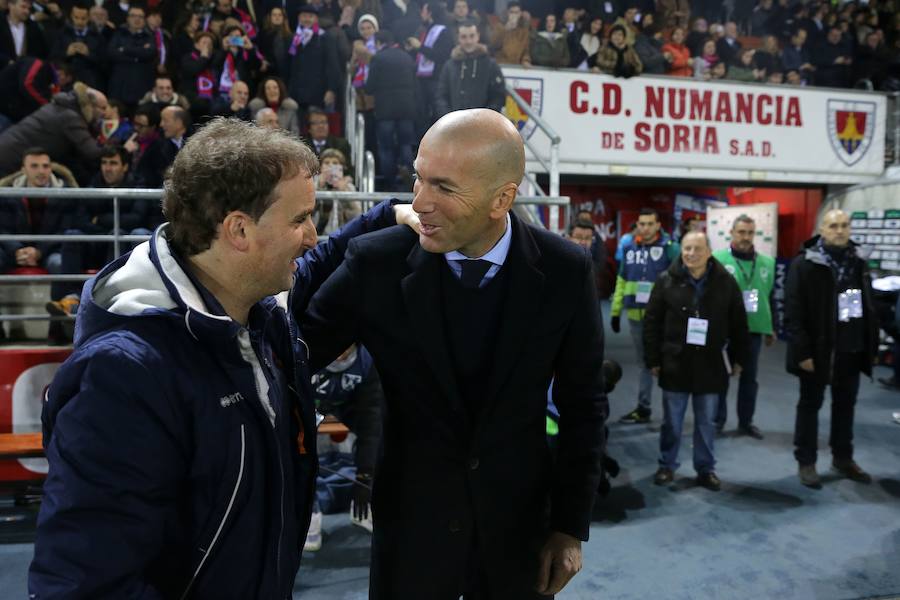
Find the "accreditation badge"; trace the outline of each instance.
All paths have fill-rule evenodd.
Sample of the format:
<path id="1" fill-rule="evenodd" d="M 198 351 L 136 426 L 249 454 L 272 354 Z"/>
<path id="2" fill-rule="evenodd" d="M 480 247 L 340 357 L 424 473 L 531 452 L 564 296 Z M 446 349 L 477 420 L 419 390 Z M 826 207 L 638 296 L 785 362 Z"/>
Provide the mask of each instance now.
<path id="1" fill-rule="evenodd" d="M 653 286 L 653 282 L 643 281 L 637 282 L 637 289 L 635 301 L 639 304 L 646 304 L 649 302 L 650 296 Z"/>
<path id="2" fill-rule="evenodd" d="M 862 295 L 861 289 L 848 289 L 838 295 L 838 320 L 841 322 L 848 322 L 852 319 L 863 318 Z"/>
<path id="3" fill-rule="evenodd" d="M 749 314 L 758 312 L 759 306 L 759 290 L 755 289 L 741 291 L 742 293 L 745 311 Z"/>
<path id="4" fill-rule="evenodd" d="M 693 318 L 689 318 L 686 340 L 687 344 L 699 346 L 705 346 L 706 344 L 709 323 L 707 319 Z"/>

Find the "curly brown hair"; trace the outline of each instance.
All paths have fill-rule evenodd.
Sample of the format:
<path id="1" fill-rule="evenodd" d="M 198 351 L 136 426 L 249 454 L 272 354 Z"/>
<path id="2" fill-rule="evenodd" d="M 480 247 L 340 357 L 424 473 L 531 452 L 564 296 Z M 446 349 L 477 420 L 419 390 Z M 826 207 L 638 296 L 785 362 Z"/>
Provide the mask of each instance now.
<path id="1" fill-rule="evenodd" d="M 167 172 L 164 184 L 163 210 L 169 222 L 169 241 L 183 256 L 191 256 L 209 249 L 217 234 L 217 229 L 229 212 L 241 210 L 256 220 L 276 201 L 275 188 L 280 182 L 291 179 L 302 173 L 310 177 L 318 173 L 319 161 L 313 152 L 298 138 L 285 131 L 268 129 L 238 119 L 221 117 L 212 120 L 188 140 L 178 153 L 172 166 Z"/>

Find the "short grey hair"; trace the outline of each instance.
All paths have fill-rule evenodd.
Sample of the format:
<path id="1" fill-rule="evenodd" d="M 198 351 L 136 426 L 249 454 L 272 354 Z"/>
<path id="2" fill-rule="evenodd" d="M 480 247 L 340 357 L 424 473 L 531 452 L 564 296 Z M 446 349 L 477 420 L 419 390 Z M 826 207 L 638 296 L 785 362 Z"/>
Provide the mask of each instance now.
<path id="1" fill-rule="evenodd" d="M 277 115 L 277 114 L 272 108 L 268 107 L 263 107 L 257 111 L 254 118 L 254 122 L 258 124 L 262 119 L 264 117 L 271 113 Z"/>
<path id="2" fill-rule="evenodd" d="M 237 210 L 243 211 L 256 221 L 276 201 L 275 188 L 281 182 L 302 174 L 311 177 L 318 173 L 319 162 L 314 153 L 298 138 L 285 131 L 264 128 L 238 119 L 221 117 L 212 120 L 188 140 L 178 153 L 172 166 L 165 175 L 163 209 L 170 224 L 169 242 L 186 257 L 208 250 L 217 234 L 217 228 L 228 213 Z"/>
<path id="3" fill-rule="evenodd" d="M 740 223 L 746 223 L 755 224 L 755 220 L 747 214 L 743 213 L 737 217 L 734 221 L 732 225 L 732 231 Z"/>

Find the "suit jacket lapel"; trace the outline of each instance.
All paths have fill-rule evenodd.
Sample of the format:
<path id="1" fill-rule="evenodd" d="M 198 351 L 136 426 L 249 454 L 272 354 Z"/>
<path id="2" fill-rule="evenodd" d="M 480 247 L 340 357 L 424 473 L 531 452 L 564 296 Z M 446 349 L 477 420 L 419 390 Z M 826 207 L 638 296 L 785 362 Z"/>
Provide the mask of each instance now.
<path id="1" fill-rule="evenodd" d="M 499 335 L 496 342 L 494 363 L 485 406 L 485 412 L 493 404 L 503 385 L 511 374 L 530 330 L 530 326 L 537 318 L 541 300 L 544 275 L 536 266 L 540 253 L 528 228 L 512 213 L 511 220 L 513 235 L 504 268 L 508 268 L 509 285 L 501 316 Z"/>
<path id="2" fill-rule="evenodd" d="M 464 411 L 452 365 L 443 317 L 443 299 L 441 298 L 440 269 L 444 268 L 442 255 L 429 253 L 416 244 L 406 259 L 413 272 L 403 278 L 401 284 L 405 302 L 410 315 L 412 328 L 417 334 L 418 342 L 424 356 L 450 403 L 452 410 Z"/>

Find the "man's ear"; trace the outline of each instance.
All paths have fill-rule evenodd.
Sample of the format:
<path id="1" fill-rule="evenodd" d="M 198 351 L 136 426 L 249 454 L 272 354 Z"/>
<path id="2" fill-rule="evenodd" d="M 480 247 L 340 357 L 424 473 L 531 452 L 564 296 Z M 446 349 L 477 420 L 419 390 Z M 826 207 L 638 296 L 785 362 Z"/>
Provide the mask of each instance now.
<path id="1" fill-rule="evenodd" d="M 511 182 L 503 185 L 497 190 L 493 199 L 491 209 L 491 217 L 496 218 L 501 218 L 512 209 L 513 204 L 517 195 L 518 185 Z"/>
<path id="2" fill-rule="evenodd" d="M 239 252 L 246 252 L 250 246 L 250 236 L 252 233 L 250 230 L 254 224 L 252 217 L 241 211 L 232 211 L 226 215 L 219 227 L 219 239 L 229 247 Z"/>

